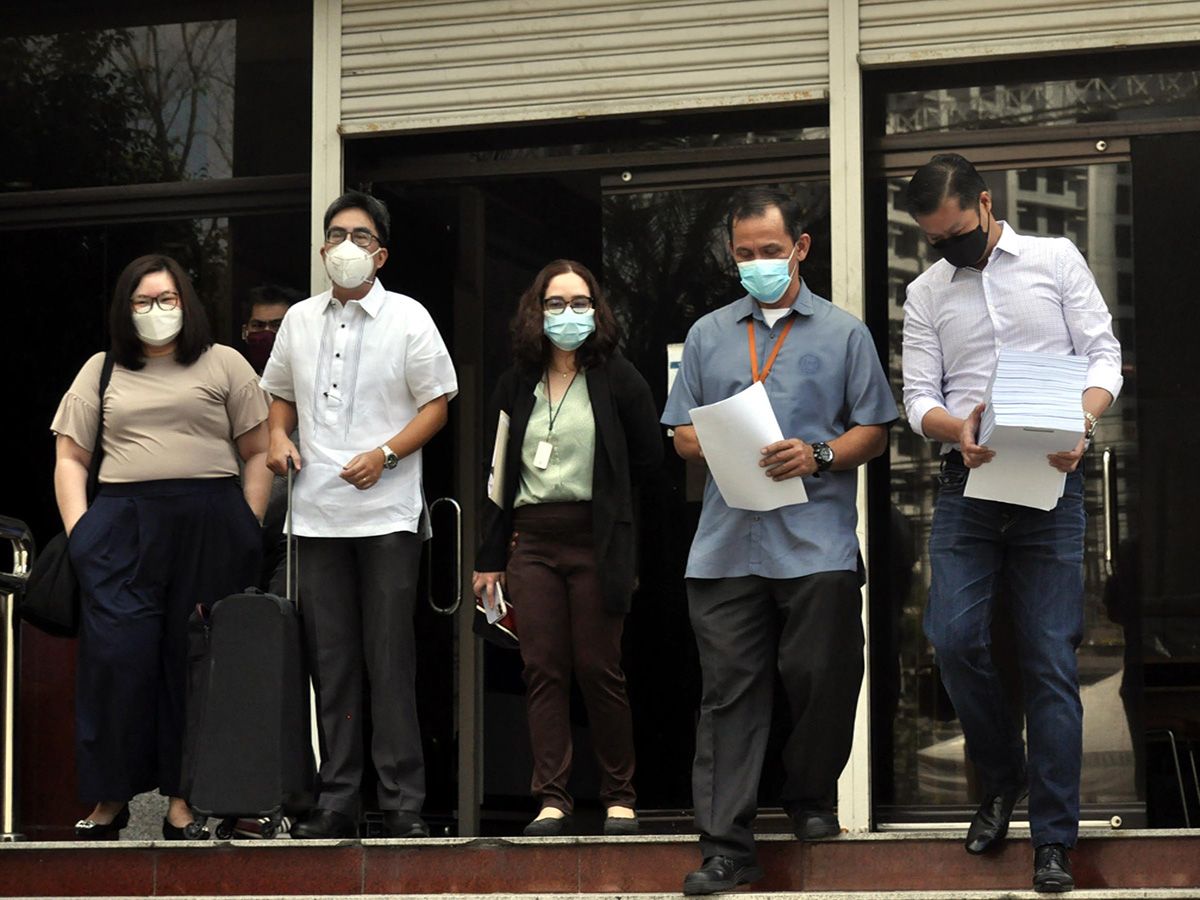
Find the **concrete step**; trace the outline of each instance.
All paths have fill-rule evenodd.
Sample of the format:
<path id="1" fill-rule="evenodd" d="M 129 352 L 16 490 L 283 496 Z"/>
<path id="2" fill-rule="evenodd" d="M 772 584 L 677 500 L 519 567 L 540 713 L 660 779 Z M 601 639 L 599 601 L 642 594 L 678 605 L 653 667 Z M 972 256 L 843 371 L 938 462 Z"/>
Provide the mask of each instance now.
<path id="1" fill-rule="evenodd" d="M 739 900 L 1046 900 L 1048 895 L 1027 891 L 811 892 L 782 892 L 766 893 L 740 890 L 730 895 Z M 1062 896 L 1071 900 L 1195 900 L 1198 895 L 1194 888 L 1178 889 L 1081 889 Z M 301 895 L 255 895 L 188 895 L 188 900 L 399 900 L 447 900 L 446 894 Z M 611 898 L 615 900 L 665 900 L 682 896 L 677 893 L 631 893 L 609 894 L 559 893 L 533 894 L 499 893 L 479 896 L 492 900 L 576 900 L 580 898 Z M 101 897 L 79 895 L 61 900 L 140 900 L 142 898 L 109 896 Z M 26 897 L 13 900 L 42 900 L 42 898 Z"/>
<path id="2" fill-rule="evenodd" d="M 270 897 L 479 896 L 564 897 L 603 895 L 626 898 L 679 895 L 684 875 L 700 863 L 695 837 L 646 835 L 626 838 L 445 838 L 413 840 L 298 841 L 293 839 L 186 842 L 147 841 L 14 843 L 0 845 L 0 897 Z M 763 835 L 758 856 L 766 877 L 737 896 L 783 896 L 802 891 L 804 897 L 857 897 L 968 898 L 1031 897 L 1032 851 L 1027 841 L 1011 840 L 997 853 L 973 858 L 962 850 L 960 836 L 914 833 L 854 835 L 805 844 L 783 835 Z M 1071 857 L 1080 897 L 1200 897 L 1200 831 L 1107 831 L 1086 835 Z"/>

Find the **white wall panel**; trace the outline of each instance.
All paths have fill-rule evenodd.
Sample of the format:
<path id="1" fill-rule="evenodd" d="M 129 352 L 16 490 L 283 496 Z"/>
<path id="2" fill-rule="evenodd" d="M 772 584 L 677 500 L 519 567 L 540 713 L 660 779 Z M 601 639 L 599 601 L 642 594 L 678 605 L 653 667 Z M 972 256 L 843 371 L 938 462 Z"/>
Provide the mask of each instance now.
<path id="1" fill-rule="evenodd" d="M 343 133 L 392 131 L 736 105 L 823 100 L 828 92 L 828 0 L 655 0 L 612 2 L 597 0 L 343 0 L 341 121 Z"/>
<path id="2" fill-rule="evenodd" d="M 861 63 L 866 66 L 926 63 L 996 57 L 1005 57 L 1119 47 L 1179 44 L 1200 41 L 1200 2 L 1196 0 L 969 0 L 860 0 Z"/>

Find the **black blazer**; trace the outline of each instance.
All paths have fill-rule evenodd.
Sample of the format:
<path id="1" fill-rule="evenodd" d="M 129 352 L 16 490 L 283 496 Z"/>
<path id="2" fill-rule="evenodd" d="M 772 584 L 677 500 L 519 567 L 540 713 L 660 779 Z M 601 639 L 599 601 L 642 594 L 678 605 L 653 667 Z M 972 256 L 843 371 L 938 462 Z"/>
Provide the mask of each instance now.
<path id="1" fill-rule="evenodd" d="M 593 533 L 597 560 L 603 560 L 598 569 L 605 606 L 612 613 L 628 612 L 637 574 L 634 496 L 635 486 L 660 467 L 663 456 L 663 438 L 649 386 L 634 366 L 616 353 L 605 364 L 584 371 L 596 428 L 592 499 Z M 506 371 L 497 383 L 487 415 L 486 464 L 489 468 L 501 409 L 510 416 L 504 484 L 504 509 L 500 509 L 484 495 L 475 570 L 483 573 L 505 570 L 512 527 L 512 510 L 519 483 L 522 445 L 535 401 L 534 389 L 541 375 L 513 367 Z"/>

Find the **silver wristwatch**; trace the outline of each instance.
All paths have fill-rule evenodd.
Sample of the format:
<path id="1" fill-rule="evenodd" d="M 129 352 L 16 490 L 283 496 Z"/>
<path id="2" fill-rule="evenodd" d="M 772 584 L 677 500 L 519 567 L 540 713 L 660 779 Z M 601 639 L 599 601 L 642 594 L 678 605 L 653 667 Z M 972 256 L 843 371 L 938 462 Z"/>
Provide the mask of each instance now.
<path id="1" fill-rule="evenodd" d="M 387 469 L 394 469 L 399 464 L 400 459 L 390 448 L 386 443 L 378 448 L 383 452 L 385 458 L 383 466 Z"/>

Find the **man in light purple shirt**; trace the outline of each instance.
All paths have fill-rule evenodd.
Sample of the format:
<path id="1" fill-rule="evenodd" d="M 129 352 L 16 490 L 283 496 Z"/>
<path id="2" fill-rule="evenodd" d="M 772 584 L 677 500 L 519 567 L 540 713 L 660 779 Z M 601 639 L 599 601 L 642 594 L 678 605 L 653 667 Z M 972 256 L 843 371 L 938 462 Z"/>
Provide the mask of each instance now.
<path id="1" fill-rule="evenodd" d="M 1033 884 L 1039 892 L 1062 892 L 1073 888 L 1068 855 L 1078 836 L 1082 719 L 1075 651 L 1082 637 L 1084 516 L 1081 462 L 1097 422 L 1118 395 L 1122 384 L 1120 347 L 1112 333 L 1110 313 L 1080 252 L 1068 239 L 1022 236 L 993 215 L 991 195 L 973 165 L 958 154 L 942 154 L 920 168 L 907 185 L 905 199 L 910 213 L 942 258 L 908 286 L 903 347 L 904 403 L 910 424 L 917 433 L 942 443 L 943 461 L 929 550 L 932 578 L 924 625 L 983 785 L 985 799 L 970 824 L 965 848 L 973 854 L 995 849 L 1005 837 L 1014 805 L 1027 793 L 1035 854 Z M 1088 373 L 1080 411 L 1085 436 L 1073 450 L 1049 455 L 1047 464 L 1067 474 L 1064 495 L 1050 511 L 962 496 L 969 469 L 987 464 L 996 454 L 977 442 L 984 395 L 1001 348 L 1087 357 Z M 992 662 L 990 624 L 998 587 L 1002 583 L 1016 625 L 1028 736 L 1028 755 Z"/>

